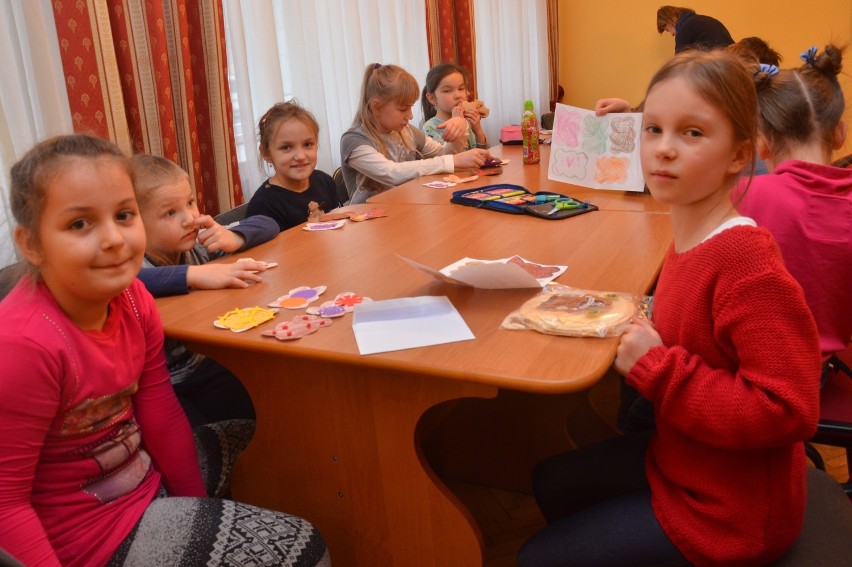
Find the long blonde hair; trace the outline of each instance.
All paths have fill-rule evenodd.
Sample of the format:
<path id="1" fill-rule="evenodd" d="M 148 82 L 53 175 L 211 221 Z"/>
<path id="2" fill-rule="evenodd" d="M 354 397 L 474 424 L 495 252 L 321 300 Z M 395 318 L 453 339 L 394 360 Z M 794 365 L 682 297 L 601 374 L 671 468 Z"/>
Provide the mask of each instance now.
<path id="1" fill-rule="evenodd" d="M 411 106 L 416 102 L 420 94 L 416 79 L 401 67 L 394 65 L 384 65 L 377 63 L 371 63 L 365 68 L 358 109 L 353 120 L 353 127 L 361 126 L 372 139 L 376 142 L 378 151 L 387 157 L 389 157 L 383 134 L 370 105 L 372 100 L 377 100 L 381 106 L 390 103 Z M 408 149 L 416 151 L 406 136 L 400 136 L 402 142 Z"/>

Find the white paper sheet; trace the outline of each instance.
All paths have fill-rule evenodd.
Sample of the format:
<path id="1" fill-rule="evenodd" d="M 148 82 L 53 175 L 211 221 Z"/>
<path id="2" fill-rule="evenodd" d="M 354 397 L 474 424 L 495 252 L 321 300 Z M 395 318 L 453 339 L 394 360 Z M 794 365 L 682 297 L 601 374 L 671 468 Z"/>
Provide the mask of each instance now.
<path id="1" fill-rule="evenodd" d="M 352 326 L 358 347 L 361 355 L 400 350 L 474 339 L 475 337 L 461 316 L 446 296 L 424 296 L 375 301 L 355 306 Z"/>
<path id="2" fill-rule="evenodd" d="M 482 260 L 466 257 L 438 270 L 398 255 L 406 263 L 431 275 L 441 281 L 457 285 L 464 285 L 484 289 L 504 289 L 539 288 L 563 274 L 567 270 L 567 266 L 554 266 L 538 264 L 524 259 L 519 256 L 513 257 L 526 264 L 530 264 L 530 269 L 542 272 L 541 277 L 536 277 L 516 263 L 509 261 L 513 258 L 506 258 L 495 260 Z"/>
<path id="3" fill-rule="evenodd" d="M 639 148 L 642 113 L 611 113 L 598 118 L 593 111 L 561 104 L 556 104 L 548 173 L 549 179 L 592 188 L 642 192 L 645 186 L 641 168 Z"/>

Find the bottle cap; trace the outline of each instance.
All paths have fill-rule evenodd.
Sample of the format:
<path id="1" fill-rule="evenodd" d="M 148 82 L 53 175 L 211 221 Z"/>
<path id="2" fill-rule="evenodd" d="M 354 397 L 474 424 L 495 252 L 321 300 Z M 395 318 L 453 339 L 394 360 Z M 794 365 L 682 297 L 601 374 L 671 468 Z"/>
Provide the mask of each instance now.
<path id="1" fill-rule="evenodd" d="M 526 100 L 524 103 L 524 110 L 526 110 L 533 111 L 534 109 L 533 102 L 530 100 Z"/>

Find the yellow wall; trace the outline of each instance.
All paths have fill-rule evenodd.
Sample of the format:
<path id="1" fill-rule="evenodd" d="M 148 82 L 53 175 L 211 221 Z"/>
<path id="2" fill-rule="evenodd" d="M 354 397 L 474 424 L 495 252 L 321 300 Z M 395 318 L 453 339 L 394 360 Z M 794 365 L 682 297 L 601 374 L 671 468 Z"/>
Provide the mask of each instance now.
<path id="1" fill-rule="evenodd" d="M 674 53 L 674 39 L 669 33 L 658 35 L 656 29 L 656 10 L 667 3 L 661 0 L 609 0 L 602 2 L 583 0 L 559 0 L 559 81 L 566 91 L 563 103 L 591 109 L 597 99 L 611 96 L 625 98 L 635 105 L 642 100 L 645 88 L 654 71 Z M 821 50 L 827 42 L 850 46 L 845 53 L 844 67 L 847 71 L 839 77 L 847 99 L 847 123 L 852 124 L 852 0 L 818 0 L 812 3 L 796 0 L 682 0 L 670 4 L 689 7 L 698 13 L 715 17 L 724 23 L 735 40 L 750 36 L 760 36 L 783 56 L 782 67 L 800 65 L 798 55 L 812 44 Z M 837 155 L 852 153 L 852 135 L 845 146 Z"/>

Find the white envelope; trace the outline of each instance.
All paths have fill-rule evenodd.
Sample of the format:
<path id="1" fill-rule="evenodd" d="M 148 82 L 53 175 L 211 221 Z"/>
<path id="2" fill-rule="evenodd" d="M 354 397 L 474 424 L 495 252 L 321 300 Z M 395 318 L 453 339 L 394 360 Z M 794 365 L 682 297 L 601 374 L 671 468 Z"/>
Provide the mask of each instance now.
<path id="1" fill-rule="evenodd" d="M 475 337 L 461 316 L 446 296 L 423 296 L 377 301 L 355 305 L 352 326 L 360 354 L 364 355 L 474 339 Z"/>

